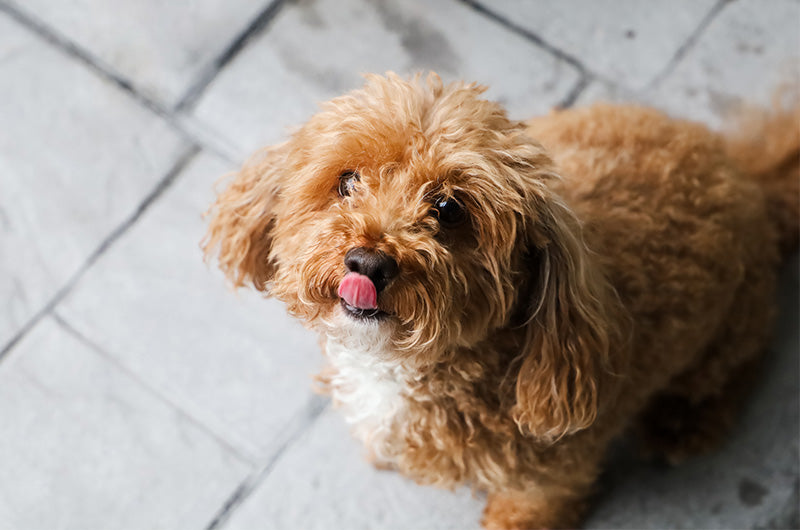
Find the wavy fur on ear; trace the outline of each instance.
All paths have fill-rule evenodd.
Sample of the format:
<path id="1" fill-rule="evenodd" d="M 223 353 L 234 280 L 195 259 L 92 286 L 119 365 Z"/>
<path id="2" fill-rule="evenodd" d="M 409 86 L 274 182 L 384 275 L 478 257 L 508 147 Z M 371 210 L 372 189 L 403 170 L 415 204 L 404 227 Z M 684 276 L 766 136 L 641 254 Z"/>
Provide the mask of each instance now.
<path id="1" fill-rule="evenodd" d="M 272 239 L 270 234 L 274 221 L 273 211 L 285 160 L 285 143 L 264 150 L 248 161 L 228 186 L 218 197 L 207 213 L 210 217 L 209 228 L 202 245 L 207 260 L 219 248 L 219 266 L 236 288 L 250 282 L 257 289 L 263 291 L 275 272 L 275 265 L 270 257 Z"/>
<path id="2" fill-rule="evenodd" d="M 579 222 L 565 204 L 556 197 L 551 197 L 537 206 L 539 218 L 532 229 L 538 233 L 531 240 L 538 241 L 538 267 L 530 273 L 538 276 L 534 299 L 530 304 L 531 312 L 526 325 L 522 360 L 516 384 L 516 402 L 512 415 L 522 431 L 549 443 L 587 427 L 595 421 L 602 395 L 607 389 L 609 375 L 616 370 L 620 360 L 616 352 L 611 356 L 612 345 L 618 344 L 619 331 L 616 323 L 619 310 L 616 294 L 593 261 L 583 241 Z"/>

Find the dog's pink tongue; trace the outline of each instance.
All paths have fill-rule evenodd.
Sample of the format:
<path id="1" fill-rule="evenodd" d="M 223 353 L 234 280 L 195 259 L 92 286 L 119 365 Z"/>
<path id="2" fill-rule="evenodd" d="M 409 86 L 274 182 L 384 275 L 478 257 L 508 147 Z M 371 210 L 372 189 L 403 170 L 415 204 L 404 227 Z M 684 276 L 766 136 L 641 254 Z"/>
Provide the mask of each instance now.
<path id="1" fill-rule="evenodd" d="M 343 279 L 338 289 L 338 294 L 347 304 L 360 309 L 377 309 L 377 292 L 373 283 L 367 276 L 354 272 L 349 272 Z"/>

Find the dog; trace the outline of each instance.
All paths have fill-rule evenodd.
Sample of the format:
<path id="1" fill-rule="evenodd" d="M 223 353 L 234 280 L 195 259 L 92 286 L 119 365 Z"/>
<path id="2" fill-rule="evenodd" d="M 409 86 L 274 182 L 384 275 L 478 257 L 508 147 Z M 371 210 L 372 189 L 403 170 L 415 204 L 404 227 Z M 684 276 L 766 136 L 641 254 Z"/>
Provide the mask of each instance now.
<path id="1" fill-rule="evenodd" d="M 796 113 L 774 113 L 728 137 L 640 106 L 599 104 L 586 108 L 557 110 L 525 123 L 510 120 L 501 106 L 482 98 L 483 87 L 462 82 L 444 84 L 436 74 L 405 79 L 392 74 L 367 76 L 364 87 L 330 101 L 286 141 L 257 153 L 212 204 L 204 248 L 236 287 L 247 284 L 284 302 L 289 312 L 319 334 L 328 365 L 318 377 L 377 467 L 394 469 L 420 483 L 448 487 L 465 484 L 488 493 L 482 524 L 489 528 L 559 528 L 580 525 L 610 441 L 630 430 L 639 434 L 648 450 L 672 463 L 717 445 L 734 419 L 745 386 L 768 341 L 777 271 L 783 257 L 796 248 L 799 226 L 798 181 L 800 137 Z"/>

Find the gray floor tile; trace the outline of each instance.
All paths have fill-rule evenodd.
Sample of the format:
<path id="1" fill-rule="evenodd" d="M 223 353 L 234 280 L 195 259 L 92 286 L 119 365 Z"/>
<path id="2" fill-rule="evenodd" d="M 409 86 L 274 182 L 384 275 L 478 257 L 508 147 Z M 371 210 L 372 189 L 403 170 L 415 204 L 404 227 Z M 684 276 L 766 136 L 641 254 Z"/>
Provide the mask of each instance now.
<path id="1" fill-rule="evenodd" d="M 716 2 L 712 0 L 662 0 L 643 2 L 632 0 L 599 1 L 571 0 L 532 2 L 521 0 L 499 0 L 480 2 L 488 8 L 538 36 L 551 45 L 575 57 L 590 70 L 603 78 L 634 89 L 641 89 L 654 80 L 668 65 L 683 44 L 687 41 Z"/>
<path id="2" fill-rule="evenodd" d="M 0 297 L 3 301 L 0 313 L 0 349 L 30 319 L 83 264 L 87 257 L 113 229 L 129 217 L 186 148 L 186 144 L 158 118 L 112 86 L 0 14 L 0 166 Z"/>
<path id="3" fill-rule="evenodd" d="M 58 326 L 52 319 L 43 320 L 19 345 L 0 368 L 0 454 L 4 455 L 0 473 L 0 527 L 19 530 L 182 528 L 202 528 L 211 520 L 218 505 L 248 472 L 250 466 L 185 416 L 153 395 L 107 359 Z"/>
<path id="4" fill-rule="evenodd" d="M 487 97 L 503 101 L 514 118 L 523 118 L 545 111 L 565 97 L 577 80 L 576 70 L 464 5 L 447 1 L 370 2 L 365 0 L 317 0 L 286 5 L 264 34 L 254 41 L 215 81 L 201 100 L 193 116 L 195 127 L 211 130 L 242 156 L 282 138 L 289 127 L 298 125 L 313 113 L 316 103 L 336 96 L 363 83 L 359 74 L 392 70 L 402 74 L 431 69 L 438 71 L 446 80 L 465 79 L 490 85 Z"/>
<path id="5" fill-rule="evenodd" d="M 159 0 L 142 0 L 134 2 L 111 2 L 103 0 L 76 0 L 60 2 L 45 0 L 11 0 L 11 4 L 70 39 L 88 52 L 107 68 L 127 78 L 141 92 L 168 105 L 174 104 L 203 72 L 248 25 L 253 17 L 272 0 L 195 0 L 191 2 L 166 2 Z"/>
<path id="6" fill-rule="evenodd" d="M 660 84 L 649 98 L 676 114 L 719 126 L 741 104 L 769 104 L 778 89 L 793 83 L 793 100 L 796 104 L 800 87 L 800 3 L 789 0 L 771 0 L 767 3 L 756 0 L 742 0 L 726 6 L 668 78 Z"/>
<path id="7" fill-rule="evenodd" d="M 475 497 L 466 489 L 451 492 L 430 487 L 421 487 L 393 472 L 376 470 L 364 460 L 360 445 L 350 437 L 346 426 L 337 411 L 329 410 L 287 451 L 261 484 L 223 527 L 227 530 L 246 530 L 261 528 L 318 530 L 339 529 L 397 529 L 477 529 L 485 498 Z"/>
<path id="8" fill-rule="evenodd" d="M 702 122 L 716 129 L 726 127 L 742 105 L 771 106 L 774 96 L 782 92 L 797 101 L 800 84 L 800 3 L 789 0 L 773 0 L 766 4 L 755 0 L 741 0 L 725 6 L 693 46 L 663 81 L 646 90 L 636 92 L 600 81 L 592 84 L 579 98 L 579 104 L 602 100 L 624 102 L 635 101 L 660 108 L 675 116 Z"/>
<path id="9" fill-rule="evenodd" d="M 264 457 L 289 420 L 306 405 L 310 396 L 310 378 L 322 360 L 315 337 L 286 315 L 283 305 L 244 289 L 234 294 L 213 264 L 204 265 L 199 243 L 206 228 L 201 216 L 213 201 L 213 182 L 232 168 L 209 156 L 200 155 L 132 229 L 103 256 L 58 309 L 59 314 L 117 360 L 245 453 Z"/>

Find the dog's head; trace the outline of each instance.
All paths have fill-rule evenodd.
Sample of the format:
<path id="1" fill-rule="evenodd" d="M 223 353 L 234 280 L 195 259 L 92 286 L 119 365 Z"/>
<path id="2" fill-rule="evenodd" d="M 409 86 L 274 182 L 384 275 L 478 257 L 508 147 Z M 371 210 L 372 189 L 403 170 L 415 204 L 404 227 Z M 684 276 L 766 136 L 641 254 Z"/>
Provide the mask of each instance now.
<path id="1" fill-rule="evenodd" d="M 589 425 L 595 417 L 598 399 L 597 373 L 607 362 L 609 345 L 604 318 L 602 281 L 587 259 L 576 218 L 551 189 L 557 177 L 543 148 L 525 135 L 522 125 L 509 120 L 500 105 L 479 98 L 484 88 L 458 82 L 444 87 L 437 75 L 405 81 L 391 74 L 386 77 L 370 76 L 363 88 L 329 102 L 285 143 L 267 149 L 248 163 L 214 204 L 205 251 L 219 250 L 220 266 L 237 286 L 248 282 L 285 302 L 290 312 L 325 334 L 378 338 L 387 345 L 379 350 L 415 367 L 440 362 L 461 348 L 477 346 L 499 330 L 517 326 L 520 337 L 514 414 L 521 427 L 544 437 L 556 437 Z"/>

